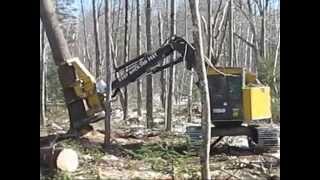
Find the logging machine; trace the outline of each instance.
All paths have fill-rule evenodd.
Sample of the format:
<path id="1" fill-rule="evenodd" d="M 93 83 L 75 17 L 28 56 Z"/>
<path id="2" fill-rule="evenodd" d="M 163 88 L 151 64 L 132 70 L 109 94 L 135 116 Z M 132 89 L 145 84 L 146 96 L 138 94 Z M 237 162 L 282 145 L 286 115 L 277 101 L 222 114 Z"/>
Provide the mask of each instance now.
<path id="1" fill-rule="evenodd" d="M 248 72 L 243 68 L 225 67 L 218 67 L 214 68 L 208 67 L 207 72 L 211 104 L 212 137 L 235 136 L 239 136 L 244 135 L 248 137 L 249 144 L 258 146 L 270 150 L 278 147 L 278 141 L 279 131 L 276 127 L 258 125 L 255 121 L 259 120 L 272 119 L 271 108 L 270 88 L 266 86 L 257 85 L 257 80 L 255 74 Z M 84 128 L 89 127 L 91 123 L 104 119 L 105 115 L 104 110 L 105 89 L 107 85 L 101 80 L 97 81 L 95 78 L 77 58 L 66 60 L 66 63 L 59 64 L 60 80 L 64 90 L 65 99 L 69 114 L 70 120 L 70 131 L 77 132 Z M 114 75 L 115 79 L 111 85 L 113 92 L 113 97 L 122 88 L 135 81 L 145 75 L 156 73 L 176 64 L 183 62 L 189 71 L 195 66 L 194 47 L 182 38 L 177 36 L 171 36 L 160 48 L 153 52 L 144 53 L 118 67 L 114 67 Z M 197 126 L 189 126 L 186 133 L 194 140 L 201 138 L 200 133 L 201 127 Z M 177 59 L 163 65 L 162 60 L 173 53 L 177 52 Z"/>

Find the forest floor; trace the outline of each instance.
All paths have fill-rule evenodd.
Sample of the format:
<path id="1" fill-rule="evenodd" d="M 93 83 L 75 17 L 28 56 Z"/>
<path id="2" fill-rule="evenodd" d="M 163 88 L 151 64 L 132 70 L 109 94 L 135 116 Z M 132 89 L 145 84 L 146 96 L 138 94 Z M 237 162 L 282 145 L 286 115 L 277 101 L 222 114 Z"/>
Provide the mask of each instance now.
<path id="1" fill-rule="evenodd" d="M 59 142 L 62 146 L 71 148 L 77 151 L 79 156 L 79 169 L 73 173 L 55 172 L 47 175 L 45 167 L 40 167 L 40 177 L 43 179 L 148 179 L 200 179 L 200 163 L 199 154 L 190 152 L 190 146 L 184 133 L 187 116 L 184 104 L 173 107 L 175 112 L 173 126 L 173 131 L 169 133 L 162 131 L 164 115 L 160 107 L 154 108 L 154 118 L 155 128 L 152 130 L 143 129 L 145 122 L 143 118 L 137 119 L 137 114 L 132 107 L 129 113 L 129 117 L 127 121 L 122 121 L 122 111 L 118 108 L 114 108 L 112 116 L 112 135 L 113 145 L 109 148 L 108 152 L 104 152 L 103 148 L 104 134 L 104 121 L 94 124 L 95 130 L 88 133 L 81 137 L 79 141 L 70 139 Z M 279 179 L 280 175 L 280 152 L 271 154 L 267 153 L 258 154 L 254 153 L 249 149 L 246 137 L 241 136 L 237 137 L 225 137 L 211 150 L 210 165 L 212 179 Z M 49 118 L 46 134 L 63 133 L 68 129 L 68 118 L 66 112 L 54 113 Z M 200 111 L 195 108 L 193 120 L 193 123 L 200 123 Z"/>

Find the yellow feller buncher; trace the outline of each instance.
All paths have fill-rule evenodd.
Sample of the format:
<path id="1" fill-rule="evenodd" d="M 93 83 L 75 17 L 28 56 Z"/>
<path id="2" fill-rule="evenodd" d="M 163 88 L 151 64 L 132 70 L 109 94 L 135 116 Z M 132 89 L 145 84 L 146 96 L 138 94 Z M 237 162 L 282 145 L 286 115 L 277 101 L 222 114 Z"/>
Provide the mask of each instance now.
<path id="1" fill-rule="evenodd" d="M 270 87 L 261 85 L 254 74 L 247 71 L 243 68 L 235 67 L 218 67 L 214 68 L 208 67 L 207 71 L 210 99 L 212 130 L 212 137 L 220 137 L 218 140 L 225 136 L 247 136 L 249 141 L 249 145 L 255 147 L 265 150 L 272 151 L 277 150 L 279 146 L 279 128 L 269 123 L 255 123 L 259 121 L 271 120 L 272 116 L 271 111 L 271 102 Z M 67 59 L 65 64 L 60 65 L 59 68 L 68 69 L 72 70 L 71 74 L 65 77 L 69 82 L 61 81 L 64 87 L 72 88 L 77 98 L 66 102 L 71 120 L 70 124 L 73 132 L 77 132 L 93 123 L 104 119 L 104 98 L 106 85 L 103 80 L 97 82 L 95 78 L 77 58 Z M 156 73 L 171 66 L 185 61 L 186 68 L 190 70 L 194 65 L 194 48 L 181 37 L 173 36 L 166 41 L 160 48 L 153 52 L 143 54 L 114 69 L 119 75 L 112 83 L 113 96 L 115 96 L 119 89 L 126 86 L 130 83 L 147 74 Z M 201 139 L 200 131 L 201 127 L 192 125 L 187 127 L 186 133 L 194 140 Z M 174 61 L 161 66 L 161 61 L 172 53 L 178 51 L 178 58 Z"/>
<path id="2" fill-rule="evenodd" d="M 70 121 L 70 134 L 79 134 L 84 129 L 91 128 L 90 124 L 104 119 L 105 115 L 104 111 L 105 107 L 105 91 L 106 87 L 111 85 L 114 97 L 120 89 L 148 74 L 154 74 L 179 63 L 183 62 L 189 71 L 195 66 L 194 47 L 182 38 L 177 36 L 173 36 L 167 39 L 160 48 L 152 52 L 144 53 L 118 67 L 114 67 L 115 79 L 112 83 L 108 85 L 101 80 L 97 81 L 94 77 L 82 63 L 78 58 L 72 58 L 68 50 L 67 44 L 64 38 L 50 1 L 41 1 L 40 16 L 45 28 L 56 65 L 58 66 L 59 79 L 63 88 L 65 102 L 68 110 Z M 270 87 L 259 85 L 255 75 L 247 71 L 243 68 L 223 67 L 211 68 L 209 67 L 207 71 L 211 102 L 212 137 L 235 136 L 239 136 L 244 135 L 248 136 L 249 144 L 266 149 L 271 150 L 278 147 L 279 129 L 268 124 L 262 126 L 255 122 L 259 120 L 267 120 L 271 119 L 271 108 Z M 201 138 L 200 134 L 201 126 L 189 126 L 186 133 L 193 139 Z M 177 58 L 173 61 L 163 65 L 162 60 L 175 52 L 177 52 Z"/>

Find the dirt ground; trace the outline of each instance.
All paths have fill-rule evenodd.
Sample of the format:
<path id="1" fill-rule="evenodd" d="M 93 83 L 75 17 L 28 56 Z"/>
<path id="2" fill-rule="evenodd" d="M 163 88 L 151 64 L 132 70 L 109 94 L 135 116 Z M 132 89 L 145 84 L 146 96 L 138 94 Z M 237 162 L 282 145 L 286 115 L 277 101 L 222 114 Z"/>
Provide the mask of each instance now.
<path id="1" fill-rule="evenodd" d="M 154 115 L 155 129 L 151 130 L 144 129 L 145 123 L 143 118 L 136 119 L 137 115 L 133 107 L 130 110 L 128 120 L 122 121 L 122 112 L 120 108 L 114 108 L 112 122 L 112 135 L 113 145 L 105 153 L 103 149 L 104 133 L 104 122 L 99 122 L 94 125 L 95 130 L 88 133 L 79 140 L 72 140 L 70 139 L 59 142 L 61 146 L 73 148 L 77 150 L 80 160 L 79 168 L 76 172 L 68 173 L 57 171 L 53 173 L 47 173 L 45 167 L 40 167 L 40 175 L 41 179 L 142 179 L 200 179 L 200 161 L 198 151 L 193 151 L 184 134 L 186 117 L 185 108 L 185 104 L 181 104 L 180 106 L 176 106 L 174 112 L 173 133 L 162 132 L 164 114 L 160 107 L 154 108 Z M 240 136 L 238 137 L 225 137 L 211 150 L 210 165 L 212 179 L 267 179 L 280 179 L 280 152 L 272 153 L 256 154 L 249 149 L 246 137 Z M 61 133 L 65 132 L 68 128 L 68 118 L 66 112 L 54 113 L 49 118 L 47 128 L 42 129 L 42 135 L 48 134 Z M 199 123 L 200 119 L 199 114 L 194 113 L 193 123 Z"/>

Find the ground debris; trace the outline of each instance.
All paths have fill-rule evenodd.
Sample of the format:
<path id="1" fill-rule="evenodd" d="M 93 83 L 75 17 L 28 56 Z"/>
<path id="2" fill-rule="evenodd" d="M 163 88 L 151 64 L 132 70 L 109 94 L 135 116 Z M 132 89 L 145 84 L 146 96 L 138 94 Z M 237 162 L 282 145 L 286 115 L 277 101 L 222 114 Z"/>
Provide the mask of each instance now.
<path id="1" fill-rule="evenodd" d="M 65 147 L 70 147 L 76 149 L 79 154 L 79 167 L 77 171 L 68 175 L 69 179 L 165 179 L 201 179 L 200 166 L 200 160 L 199 156 L 189 152 L 189 146 L 183 133 L 185 121 L 187 120 L 187 113 L 183 112 L 175 114 L 172 124 L 174 132 L 168 132 L 162 131 L 164 115 L 162 108 L 155 108 L 154 113 L 156 128 L 151 130 L 145 129 L 145 111 L 142 112 L 142 116 L 138 119 L 136 111 L 131 110 L 128 121 L 122 120 L 122 109 L 113 109 L 113 116 L 111 136 L 112 142 L 112 146 L 107 152 L 103 149 L 104 135 L 104 125 L 103 120 L 94 125 L 96 130 L 88 132 L 78 140 L 64 140 L 61 144 Z M 248 146 L 246 137 L 224 137 L 212 150 L 210 158 L 210 166 L 212 179 L 219 180 L 255 179 L 264 180 L 279 179 L 280 173 L 280 153 L 268 154 L 255 154 L 246 146 Z M 194 109 L 192 123 L 200 123 L 201 109 L 201 105 L 196 105 Z M 62 125 L 55 121 L 53 122 L 62 128 L 47 126 L 56 131 L 65 130 L 65 122 L 63 121 Z M 67 175 L 61 174 L 53 179 L 62 179 Z M 176 107 L 176 111 L 184 111 L 183 108 Z"/>

